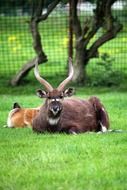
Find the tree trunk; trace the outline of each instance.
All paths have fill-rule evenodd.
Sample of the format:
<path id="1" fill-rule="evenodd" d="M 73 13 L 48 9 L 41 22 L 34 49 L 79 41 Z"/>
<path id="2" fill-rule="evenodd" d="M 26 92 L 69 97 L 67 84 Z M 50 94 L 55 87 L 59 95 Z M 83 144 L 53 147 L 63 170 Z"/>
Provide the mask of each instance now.
<path id="1" fill-rule="evenodd" d="M 81 84 L 86 82 L 86 67 L 90 59 L 93 58 L 98 57 L 99 55 L 98 49 L 105 43 L 112 39 L 116 37 L 117 33 L 122 29 L 122 25 L 118 22 L 116 18 L 113 17 L 111 7 L 116 0 L 97 0 L 96 3 L 96 7 L 93 11 L 93 14 L 94 13 L 92 18 L 86 19 L 84 17 L 84 23 L 81 23 L 81 21 L 79 17 L 78 12 L 77 6 L 79 1 L 77 0 L 71 0 L 72 6 L 72 20 L 74 35 L 75 35 L 76 45 L 75 54 L 76 52 L 74 67 L 74 75 L 72 80 L 74 83 Z M 105 28 L 105 30 L 103 30 L 102 34 L 91 43 L 91 39 L 97 34 L 100 28 Z"/>
<path id="2" fill-rule="evenodd" d="M 73 67 L 74 65 L 74 75 L 72 79 L 73 82 L 77 84 L 81 84 L 85 83 L 86 75 L 86 66 L 88 62 L 87 57 L 87 51 L 88 50 L 84 49 L 84 39 L 79 39 L 81 40 L 77 40 L 76 45 L 76 52 L 74 64 Z"/>
<path id="3" fill-rule="evenodd" d="M 25 64 L 23 66 L 18 72 L 12 79 L 10 82 L 11 85 L 14 86 L 18 86 L 16 85 L 20 84 L 21 81 L 29 72 L 35 65 L 35 60 L 38 58 L 37 57 L 33 58 L 33 59 L 29 61 Z M 39 64 L 43 63 L 47 61 L 47 58 L 46 57 L 42 57 L 44 58 L 39 60 Z"/>
<path id="4" fill-rule="evenodd" d="M 73 82 L 77 84 L 81 84 L 85 83 L 86 77 L 86 69 L 87 61 L 84 65 L 84 52 L 77 52 L 76 59 L 75 57 L 74 70 L 74 75 L 72 79 Z"/>
<path id="5" fill-rule="evenodd" d="M 39 27 L 38 26 L 40 22 L 45 20 L 47 19 L 49 15 L 57 5 L 60 1 L 61 0 L 55 0 L 49 4 L 49 6 L 47 8 L 47 12 L 43 14 L 42 14 L 44 7 L 44 2 L 43 0 L 39 0 L 38 2 L 33 1 L 33 10 L 30 22 L 29 21 L 30 30 L 32 35 L 33 41 L 33 47 L 37 55 L 38 56 L 29 61 L 24 65 L 23 66 L 20 70 L 13 78 L 10 82 L 11 85 L 14 86 L 18 85 L 20 82 L 29 72 L 35 65 L 35 62 L 38 57 L 38 64 L 44 63 L 47 62 L 47 58 L 46 54 L 45 54 L 43 49 L 43 45 L 41 41 L 41 36 L 39 31 Z"/>

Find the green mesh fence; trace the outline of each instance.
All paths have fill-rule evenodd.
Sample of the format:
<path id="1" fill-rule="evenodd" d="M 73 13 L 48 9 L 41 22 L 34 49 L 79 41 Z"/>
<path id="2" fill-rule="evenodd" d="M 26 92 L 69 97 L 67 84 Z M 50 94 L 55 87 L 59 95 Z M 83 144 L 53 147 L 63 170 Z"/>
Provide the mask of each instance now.
<path id="1" fill-rule="evenodd" d="M 30 11 L 28 6 L 22 7 L 21 5 L 17 7 L 15 4 L 12 8 L 4 5 L 0 9 L 0 75 L 3 76 L 3 75 L 11 78 L 14 75 L 21 69 L 23 65 L 36 56 L 32 46 L 32 38 L 31 34 L 29 30 L 29 26 L 28 22 L 30 18 L 31 11 Z M 66 66 L 68 55 L 68 6 L 62 7 L 57 7 L 53 12 L 48 18 L 48 19 L 43 22 L 39 24 L 39 29 L 41 34 L 44 51 L 48 57 L 48 62 L 43 65 L 43 73 L 50 76 L 55 75 L 59 75 L 64 74 L 66 70 Z M 124 7 L 121 7 L 121 4 L 117 4 L 117 5 L 113 10 L 115 16 L 119 18 L 120 22 L 124 25 L 123 30 L 119 33 L 118 37 L 114 39 L 102 46 L 99 50 L 99 55 L 107 54 L 112 60 L 114 69 L 125 72 L 127 71 L 127 25 L 126 21 L 127 17 L 127 11 L 124 10 Z M 92 9 L 95 7 L 90 4 L 80 4 L 78 7 L 80 18 L 81 16 L 82 21 L 84 17 L 89 17 L 92 13 Z M 91 59 L 88 68 L 89 72 L 94 72 L 96 67 L 97 70 L 97 65 L 98 59 Z M 97 36 L 94 36 L 95 39 Z"/>

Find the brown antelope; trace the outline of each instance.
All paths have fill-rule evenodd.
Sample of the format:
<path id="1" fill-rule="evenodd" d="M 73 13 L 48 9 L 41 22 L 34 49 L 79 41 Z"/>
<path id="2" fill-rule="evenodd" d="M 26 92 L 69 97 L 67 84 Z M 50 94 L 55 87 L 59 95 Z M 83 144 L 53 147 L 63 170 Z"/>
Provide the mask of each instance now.
<path id="1" fill-rule="evenodd" d="M 33 119 L 38 113 L 40 109 L 40 107 L 34 108 L 21 108 L 21 107 L 18 103 L 14 103 L 13 108 L 9 113 L 8 116 L 7 123 L 7 127 L 14 128 L 22 128 L 26 127 L 31 126 L 32 121 Z"/>
<path id="2" fill-rule="evenodd" d="M 71 59 L 69 59 L 69 74 L 67 78 L 55 89 L 44 79 L 40 76 L 38 69 L 38 61 L 36 60 L 34 72 L 36 79 L 45 87 L 46 91 L 42 90 L 37 90 L 37 95 L 41 98 L 46 98 L 44 105 L 41 106 L 39 114 L 33 119 L 32 127 L 34 131 L 42 133 L 46 131 L 51 132 L 62 132 L 75 134 L 90 131 L 98 132 L 100 131 L 105 132 L 109 127 L 109 122 L 108 115 L 104 107 L 101 103 L 99 99 L 96 97 L 91 97 L 90 99 L 86 100 L 79 99 L 73 98 L 65 98 L 64 100 L 64 97 L 69 97 L 73 95 L 73 88 L 71 88 L 65 89 L 65 86 L 69 83 L 73 76 L 73 68 Z"/>

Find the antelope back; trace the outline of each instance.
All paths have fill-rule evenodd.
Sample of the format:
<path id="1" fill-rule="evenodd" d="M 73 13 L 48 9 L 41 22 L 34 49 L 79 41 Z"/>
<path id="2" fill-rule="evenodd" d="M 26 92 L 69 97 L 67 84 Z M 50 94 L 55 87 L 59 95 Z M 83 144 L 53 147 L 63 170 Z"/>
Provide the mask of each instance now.
<path id="1" fill-rule="evenodd" d="M 33 120 L 36 116 L 38 113 L 40 109 L 40 107 L 36 108 L 26 108 L 16 107 L 10 111 L 8 115 L 7 124 L 8 127 L 19 128 L 21 128 L 31 126 Z"/>

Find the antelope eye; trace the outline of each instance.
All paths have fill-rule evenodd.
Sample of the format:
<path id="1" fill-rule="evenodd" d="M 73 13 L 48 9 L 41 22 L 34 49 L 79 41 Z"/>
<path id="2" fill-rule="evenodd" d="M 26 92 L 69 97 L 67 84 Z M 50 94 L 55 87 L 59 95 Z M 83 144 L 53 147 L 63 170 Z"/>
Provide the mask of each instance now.
<path id="1" fill-rule="evenodd" d="M 63 97 L 62 93 L 60 96 L 60 99 L 64 98 Z"/>

